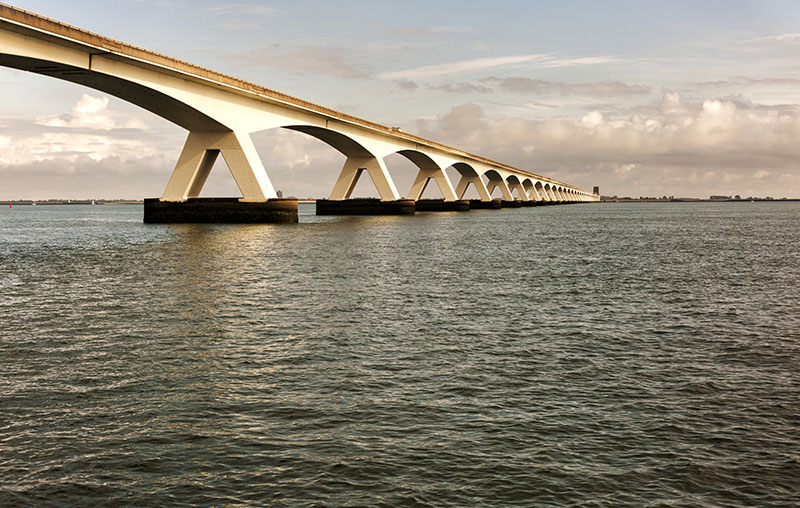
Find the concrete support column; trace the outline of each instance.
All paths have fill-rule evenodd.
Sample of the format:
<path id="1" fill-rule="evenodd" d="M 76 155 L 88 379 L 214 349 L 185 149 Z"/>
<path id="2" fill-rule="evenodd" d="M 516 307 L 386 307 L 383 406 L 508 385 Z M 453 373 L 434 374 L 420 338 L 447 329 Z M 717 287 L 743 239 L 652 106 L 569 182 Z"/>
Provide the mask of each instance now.
<path id="1" fill-rule="evenodd" d="M 511 184 L 510 185 L 510 190 L 516 189 L 518 193 L 520 201 L 530 201 L 531 199 L 526 190 L 521 182 L 516 182 Z"/>
<path id="2" fill-rule="evenodd" d="M 508 186 L 504 179 L 490 179 L 487 186 L 490 196 L 495 188 L 500 188 L 502 195 L 502 199 L 505 201 L 513 201 L 514 199 Z"/>
<path id="3" fill-rule="evenodd" d="M 329 200 L 342 200 L 350 198 L 355 187 L 362 172 L 366 170 L 378 191 L 382 201 L 395 201 L 401 198 L 383 161 L 377 158 L 370 158 L 348 157 L 338 179 L 330 196 Z"/>
<path id="4" fill-rule="evenodd" d="M 443 196 L 445 201 L 454 201 L 458 200 L 455 190 L 447 174 L 440 168 L 436 167 L 420 168 L 420 169 L 410 190 L 408 195 L 408 199 L 419 200 L 431 179 L 435 180 Z"/>
<path id="5" fill-rule="evenodd" d="M 537 193 L 539 197 L 540 200 L 544 202 L 549 202 L 550 198 L 545 189 L 540 184 L 538 188 L 535 185 L 534 189 Z"/>
<path id="6" fill-rule="evenodd" d="M 198 197 L 218 156 L 222 154 L 243 196 L 242 201 L 263 201 L 277 196 L 249 135 L 245 133 L 226 131 L 191 131 L 188 137 L 173 173 L 161 198 L 162 201 L 185 201 L 186 199 Z"/>
<path id="7" fill-rule="evenodd" d="M 462 175 L 462 176 L 456 189 L 456 194 L 459 200 L 463 198 L 470 183 L 474 185 L 480 197 L 481 201 L 485 201 L 487 202 L 492 201 L 491 195 L 482 178 L 478 175 Z"/>

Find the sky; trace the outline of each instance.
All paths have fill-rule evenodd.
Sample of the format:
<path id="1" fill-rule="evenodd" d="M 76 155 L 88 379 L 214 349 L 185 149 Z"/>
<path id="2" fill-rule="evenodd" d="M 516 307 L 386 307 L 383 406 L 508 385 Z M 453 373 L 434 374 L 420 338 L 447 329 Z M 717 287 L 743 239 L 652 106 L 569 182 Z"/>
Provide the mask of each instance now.
<path id="1" fill-rule="evenodd" d="M 12 5 L 110 37 L 229 74 L 285 93 L 587 189 L 599 185 L 602 195 L 703 197 L 722 195 L 800 197 L 800 1 L 493 1 L 327 1 L 84 0 L 15 0 Z M 149 112 L 104 93 L 54 79 L 0 67 L 0 199 L 99 198 L 137 199 L 162 195 L 188 132 Z M 274 186 L 288 196 L 325 197 L 330 193 L 345 159 L 322 142 L 297 132 L 279 129 L 254 133 L 253 138 Z M 202 195 L 240 195 L 223 161 L 217 162 Z M 400 155 L 385 160 L 401 194 L 408 193 L 416 169 Z M 353 195 L 378 195 L 368 178 L 363 177 Z M 425 192 L 437 197 L 434 184 Z"/>

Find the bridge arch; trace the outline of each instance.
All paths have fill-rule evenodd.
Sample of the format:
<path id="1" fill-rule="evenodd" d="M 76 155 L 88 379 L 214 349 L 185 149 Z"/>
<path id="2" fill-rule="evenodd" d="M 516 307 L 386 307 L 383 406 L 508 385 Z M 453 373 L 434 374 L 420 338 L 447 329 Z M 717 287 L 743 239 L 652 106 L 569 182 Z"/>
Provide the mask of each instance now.
<path id="1" fill-rule="evenodd" d="M 506 179 L 507 183 L 513 197 L 515 190 L 517 194 L 517 199 L 521 201 L 529 201 L 530 199 L 525 188 L 524 188 L 522 180 L 516 175 L 511 174 Z"/>
<path id="2" fill-rule="evenodd" d="M 536 191 L 535 186 L 533 182 L 530 178 L 525 178 L 522 183 L 524 189 L 530 200 L 535 201 L 539 201 L 541 200 Z"/>
<path id="3" fill-rule="evenodd" d="M 496 188 L 501 192 L 501 199 L 509 201 L 513 201 L 513 197 L 506 181 L 500 173 L 500 172 L 495 169 L 487 169 L 483 174 L 487 179 L 487 188 L 491 196 Z"/>
<path id="4" fill-rule="evenodd" d="M 546 190 L 542 181 L 538 180 L 534 184 L 534 188 L 539 197 L 541 201 L 547 202 L 552 201 Z"/>
<path id="5" fill-rule="evenodd" d="M 474 187 L 479 196 L 482 201 L 492 201 L 491 194 L 480 172 L 473 165 L 463 162 L 454 162 L 451 166 L 462 176 L 456 188 L 456 195 L 458 199 L 463 199 L 470 185 Z"/>
<path id="6" fill-rule="evenodd" d="M 431 180 L 435 181 L 445 201 L 453 201 L 457 200 L 456 192 L 448 175 L 443 167 L 429 155 L 421 151 L 414 149 L 405 149 L 394 152 L 403 156 L 410 161 L 418 168 L 418 172 L 412 184 L 407 197 L 414 200 L 419 200 Z"/>

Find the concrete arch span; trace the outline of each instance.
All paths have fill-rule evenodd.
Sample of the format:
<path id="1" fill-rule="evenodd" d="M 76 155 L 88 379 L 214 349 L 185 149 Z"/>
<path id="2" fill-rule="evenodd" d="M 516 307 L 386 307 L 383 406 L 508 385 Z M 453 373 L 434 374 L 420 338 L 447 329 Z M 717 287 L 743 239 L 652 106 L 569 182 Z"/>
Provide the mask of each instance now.
<path id="1" fill-rule="evenodd" d="M 525 188 L 523 180 L 527 181 L 527 179 L 521 179 L 516 175 L 509 175 L 506 179 L 507 183 L 513 197 L 514 190 L 516 192 L 519 200 L 524 201 L 530 201 L 531 199 L 526 188 Z"/>
<path id="2" fill-rule="evenodd" d="M 481 174 L 476 168 L 469 164 L 462 162 L 456 162 L 451 166 L 462 176 L 456 188 L 456 195 L 458 199 L 463 199 L 470 185 L 474 187 L 479 196 L 481 201 L 492 201 L 491 193 Z"/>
<path id="3" fill-rule="evenodd" d="M 68 65 L 55 61 L 0 53 L 0 65 L 85 86 L 108 94 L 138 106 L 188 130 L 213 131 L 225 131 L 226 127 L 206 114 L 169 95 L 137 83 L 114 76 L 94 71 L 90 69 Z"/>
<path id="4" fill-rule="evenodd" d="M 543 182 L 537 180 L 534 184 L 534 189 L 542 202 L 550 202 L 551 199 L 545 187 Z"/>
<path id="5" fill-rule="evenodd" d="M 522 185 L 524 189 L 530 200 L 535 201 L 541 201 L 541 200 L 536 191 L 534 183 L 531 179 L 527 178 L 523 180 Z"/>
<path id="6" fill-rule="evenodd" d="M 445 201 L 456 201 L 458 198 L 454 187 L 445 169 L 441 164 L 447 164 L 448 161 L 441 160 L 438 162 L 429 155 L 417 150 L 406 149 L 395 152 L 403 156 L 416 165 L 419 170 L 411 187 L 407 197 L 416 201 L 420 199 L 430 181 L 433 180 L 437 185 Z"/>
<path id="7" fill-rule="evenodd" d="M 489 169 L 484 171 L 483 176 L 487 177 L 487 188 L 491 196 L 496 189 L 500 191 L 501 199 L 505 201 L 513 201 L 514 199 L 510 188 L 504 176 L 496 169 Z"/>

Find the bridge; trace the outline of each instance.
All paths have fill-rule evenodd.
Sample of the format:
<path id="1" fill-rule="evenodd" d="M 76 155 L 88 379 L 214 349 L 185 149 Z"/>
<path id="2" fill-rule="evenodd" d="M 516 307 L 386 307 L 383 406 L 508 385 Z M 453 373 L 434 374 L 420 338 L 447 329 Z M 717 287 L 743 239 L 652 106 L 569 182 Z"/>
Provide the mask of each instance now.
<path id="1" fill-rule="evenodd" d="M 251 139 L 251 134 L 273 128 L 291 129 L 318 138 L 347 157 L 328 199 L 318 202 L 318 213 L 379 213 L 412 212 L 423 205 L 422 194 L 432 180 L 445 198 L 434 209 L 457 209 L 471 184 L 481 199 L 471 201 L 472 207 L 515 206 L 599 201 L 599 196 L 586 190 L 401 131 L 339 112 L 239 79 L 80 29 L 0 2 L 0 65 L 84 85 L 137 105 L 190 131 L 162 197 L 145 201 L 145 221 L 149 210 L 180 210 L 180 204 L 199 207 L 199 195 L 217 158 L 222 155 L 242 195 L 241 199 L 210 201 L 211 213 L 225 214 L 234 201 L 241 210 L 277 210 L 276 221 L 293 207 L 296 221 L 296 204 L 279 199 Z M 402 198 L 385 165 L 384 158 L 396 153 L 408 158 L 419 170 L 406 198 Z M 380 196 L 380 200 L 351 200 L 353 189 L 364 172 L 370 177 Z M 446 170 L 452 167 L 461 178 L 454 186 Z M 497 188 L 503 199 L 491 198 Z"/>

